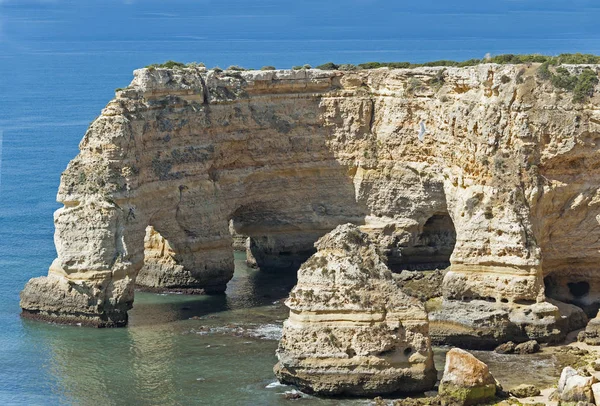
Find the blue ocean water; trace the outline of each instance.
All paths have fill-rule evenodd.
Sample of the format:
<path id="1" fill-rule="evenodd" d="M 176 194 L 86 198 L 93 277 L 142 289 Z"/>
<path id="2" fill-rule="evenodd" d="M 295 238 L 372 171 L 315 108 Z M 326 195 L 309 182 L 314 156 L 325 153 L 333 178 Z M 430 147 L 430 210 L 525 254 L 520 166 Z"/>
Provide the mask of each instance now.
<path id="1" fill-rule="evenodd" d="M 60 174 L 75 153 L 86 128 L 119 88 L 129 84 L 133 69 L 169 59 L 225 67 L 233 64 L 256 68 L 269 64 L 281 68 L 305 64 L 317 65 L 325 62 L 354 63 L 369 61 L 414 61 L 480 58 L 486 54 L 583 52 L 600 54 L 600 5 L 593 1 L 515 0 L 445 2 L 434 0 L 407 2 L 376 0 L 287 1 L 271 0 L 0 0 L 0 405 L 89 404 L 277 404 L 283 402 L 277 389 L 264 389 L 273 379 L 271 372 L 276 344 L 276 331 L 286 313 L 279 300 L 294 282 L 260 275 L 238 263 L 236 278 L 224 299 L 138 294 L 130 328 L 115 330 L 94 330 L 23 321 L 19 318 L 18 293 L 29 278 L 45 274 L 54 254 L 52 212 L 59 207 L 55 199 Z M 312 400 L 316 404 L 335 404 L 328 400 Z M 207 333 L 200 326 L 214 328 Z"/>

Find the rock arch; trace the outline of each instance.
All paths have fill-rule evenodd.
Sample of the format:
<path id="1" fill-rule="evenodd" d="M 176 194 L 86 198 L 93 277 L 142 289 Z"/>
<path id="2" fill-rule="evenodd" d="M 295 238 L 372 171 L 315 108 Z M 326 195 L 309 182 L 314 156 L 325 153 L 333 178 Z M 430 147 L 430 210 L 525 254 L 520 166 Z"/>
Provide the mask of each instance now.
<path id="1" fill-rule="evenodd" d="M 521 66 L 488 64 L 463 68 L 428 68 L 347 72 L 314 70 L 286 71 L 214 72 L 199 68 L 136 70 L 133 82 L 112 100 L 90 127 L 80 145 L 80 152 L 63 173 L 57 199 L 65 205 L 55 215 L 57 256 L 46 277 L 32 279 L 20 295 L 24 316 L 97 325 L 124 325 L 133 300 L 133 285 L 143 263 L 146 228 L 149 224 L 168 240 L 177 263 L 194 287 L 222 291 L 233 271 L 231 219 L 240 233 L 253 239 L 257 260 L 269 261 L 283 253 L 301 254 L 311 241 L 342 223 L 362 224 L 384 251 L 393 252 L 403 238 L 424 226 L 435 213 L 448 213 L 456 230 L 456 241 L 444 283 L 444 306 L 470 307 L 470 301 L 484 299 L 520 312 L 542 304 L 545 327 L 558 317 L 557 309 L 545 302 L 542 264 L 549 264 L 543 250 L 565 258 L 568 254 L 552 245 L 552 234 L 542 220 L 547 212 L 567 218 L 544 200 L 560 188 L 558 182 L 547 184 L 549 156 L 557 173 L 569 166 L 570 158 L 599 150 L 593 139 L 600 129 L 587 110 L 562 109 L 560 118 L 546 116 L 559 102 L 544 85 L 536 86 L 534 71 Z M 453 319 L 454 307 L 438 320 L 473 330 L 472 320 Z M 596 258 L 595 244 L 583 243 L 575 256 Z M 559 181 L 580 190 L 583 184 L 571 175 Z M 417 135 L 420 121 L 424 121 L 429 131 L 422 142 Z M 593 217 L 584 207 L 573 205 L 565 208 Z M 595 182 L 587 183 L 590 197 L 599 190 Z M 579 127 L 566 126 L 578 116 Z M 600 230 L 590 226 L 587 231 L 600 236 Z M 524 316 L 523 326 L 537 323 Z M 413 78 L 424 84 L 414 89 Z"/>

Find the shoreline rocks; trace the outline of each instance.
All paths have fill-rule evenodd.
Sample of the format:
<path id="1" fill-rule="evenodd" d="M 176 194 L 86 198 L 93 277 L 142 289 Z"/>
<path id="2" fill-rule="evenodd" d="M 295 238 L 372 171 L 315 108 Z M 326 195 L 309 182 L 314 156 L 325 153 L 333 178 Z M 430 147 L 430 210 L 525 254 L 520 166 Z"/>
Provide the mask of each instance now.
<path id="1" fill-rule="evenodd" d="M 497 385 L 486 364 L 482 362 L 468 352 L 457 348 L 453 348 L 446 354 L 446 363 L 439 389 L 439 395 L 442 399 L 442 405 L 460 406 L 477 405 L 494 399 L 496 395 Z"/>
<path id="2" fill-rule="evenodd" d="M 533 385 L 527 384 L 521 384 L 509 390 L 509 394 L 517 398 L 524 398 L 537 396 L 541 393 L 540 389 Z"/>
<path id="3" fill-rule="evenodd" d="M 595 398 L 595 394 L 600 390 L 600 385 L 596 377 L 584 371 L 578 371 L 571 367 L 565 367 L 562 372 L 558 382 L 557 389 L 553 397 L 559 401 L 559 406 L 573 406 L 593 404 L 597 404 L 598 400 Z"/>
<path id="4" fill-rule="evenodd" d="M 511 341 L 502 344 L 495 348 L 494 352 L 501 354 L 518 354 L 523 355 L 528 354 L 532 354 L 536 353 L 540 351 L 540 346 L 538 342 L 534 340 L 530 340 L 519 344 L 517 344 Z"/>

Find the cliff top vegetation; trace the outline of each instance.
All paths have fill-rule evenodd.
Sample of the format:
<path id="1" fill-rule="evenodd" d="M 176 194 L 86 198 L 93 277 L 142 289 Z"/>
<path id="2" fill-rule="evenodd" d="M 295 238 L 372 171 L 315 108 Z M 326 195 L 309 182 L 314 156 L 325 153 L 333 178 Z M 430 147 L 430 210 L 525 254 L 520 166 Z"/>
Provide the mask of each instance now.
<path id="1" fill-rule="evenodd" d="M 330 70 L 347 70 L 345 71 L 368 69 L 375 69 L 384 67 L 393 68 L 439 67 L 462 67 L 473 66 L 486 63 L 511 64 L 545 63 L 549 65 L 576 64 L 600 64 L 600 56 L 591 54 L 585 54 L 577 53 L 569 54 L 565 53 L 557 56 L 553 56 L 538 54 L 504 54 L 493 56 L 489 56 L 479 59 L 476 58 L 463 61 L 443 60 L 439 60 L 421 63 L 403 62 L 367 62 L 356 65 L 352 64 L 337 64 L 333 62 L 329 62 L 316 66 L 315 69 Z M 145 67 L 153 70 L 154 68 L 182 69 L 188 67 L 206 67 L 203 63 L 192 62 L 187 64 L 170 60 L 161 64 L 152 64 Z M 252 70 L 235 65 L 231 65 L 227 70 L 234 70 L 239 71 Z M 301 66 L 294 66 L 293 69 L 311 69 L 310 65 L 306 64 Z M 264 66 L 262 70 L 274 70 L 275 66 Z"/>

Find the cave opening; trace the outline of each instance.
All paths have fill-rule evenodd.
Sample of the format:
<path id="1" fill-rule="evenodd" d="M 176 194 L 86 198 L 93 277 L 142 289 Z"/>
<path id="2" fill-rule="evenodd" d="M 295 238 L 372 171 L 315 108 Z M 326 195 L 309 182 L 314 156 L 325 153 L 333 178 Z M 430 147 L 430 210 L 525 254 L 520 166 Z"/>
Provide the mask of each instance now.
<path id="1" fill-rule="evenodd" d="M 598 294 L 592 291 L 590 280 L 580 275 L 576 277 L 570 275 L 566 272 L 552 272 L 544 277 L 545 294 L 548 298 L 575 305 L 583 309 L 588 317 L 595 317 L 600 307 L 600 303 L 598 299 Z"/>
<path id="2" fill-rule="evenodd" d="M 581 281 L 577 282 L 569 282 L 567 285 L 571 294 L 576 298 L 580 298 L 588 294 L 590 289 L 590 284 L 586 281 Z"/>
<path id="3" fill-rule="evenodd" d="M 438 269 L 444 269 L 450 266 L 450 259 L 456 243 L 456 232 L 453 221 L 447 212 L 439 212 L 430 216 L 425 222 L 420 230 L 406 243 L 400 245 L 395 255 L 388 258 L 388 263 L 390 267 L 395 273 L 403 270 L 416 271 L 422 271 Z"/>

